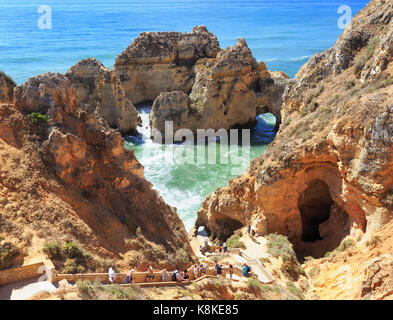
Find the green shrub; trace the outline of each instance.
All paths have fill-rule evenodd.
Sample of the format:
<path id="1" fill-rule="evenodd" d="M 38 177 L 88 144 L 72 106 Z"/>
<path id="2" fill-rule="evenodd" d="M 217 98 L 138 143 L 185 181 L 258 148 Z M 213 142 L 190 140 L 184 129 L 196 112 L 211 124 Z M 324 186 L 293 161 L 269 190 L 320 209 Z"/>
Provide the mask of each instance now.
<path id="1" fill-rule="evenodd" d="M 45 247 L 41 250 L 51 259 L 60 258 L 61 256 L 61 249 L 59 244 L 57 243 L 47 243 L 43 246 Z"/>
<path id="2" fill-rule="evenodd" d="M 363 55 L 359 57 L 356 64 L 355 63 L 354 73 L 357 78 L 359 78 L 363 69 L 367 62 L 367 59 L 365 55 Z"/>
<path id="3" fill-rule="evenodd" d="M 76 283 L 77 288 L 80 296 L 82 299 L 86 300 L 94 298 L 96 290 L 90 281 L 86 281 L 78 280 Z"/>
<path id="4" fill-rule="evenodd" d="M 74 241 L 75 240 L 67 240 L 62 246 L 61 250 L 62 254 L 65 258 L 74 259 L 75 259 L 78 261 L 80 261 L 84 259 L 85 258 L 85 254 L 83 252 Z"/>
<path id="5" fill-rule="evenodd" d="M 329 257 L 331 253 L 330 251 L 329 251 L 325 253 L 324 257 Z"/>
<path id="6" fill-rule="evenodd" d="M 16 85 L 15 81 L 9 76 L 2 71 L 0 71 L 0 78 L 3 77 L 8 85 L 8 86 L 15 87 Z"/>
<path id="7" fill-rule="evenodd" d="M 261 284 L 258 280 L 254 278 L 249 278 L 247 282 L 247 286 L 252 289 L 258 289 L 260 288 Z"/>
<path id="8" fill-rule="evenodd" d="M 303 269 L 299 263 L 298 262 L 295 256 L 284 255 L 282 258 L 281 271 L 290 278 L 294 280 L 298 280 L 299 275 L 305 275 L 305 273 Z"/>
<path id="9" fill-rule="evenodd" d="M 349 80 L 346 82 L 346 86 L 347 90 L 349 90 L 355 86 L 355 80 L 351 80 L 353 79 Z"/>
<path id="10" fill-rule="evenodd" d="M 268 249 L 268 253 L 276 257 L 278 257 L 282 256 L 282 257 L 286 256 L 290 257 L 295 255 L 292 245 L 286 236 L 277 234 L 270 234 L 267 239 L 268 241 L 267 245 Z"/>
<path id="11" fill-rule="evenodd" d="M 256 279 L 254 278 L 250 278 L 247 282 L 247 287 L 254 291 L 259 291 L 264 299 L 269 299 L 270 294 L 272 293 L 279 294 L 281 293 L 281 289 L 278 286 L 274 285 L 267 285 L 263 284 Z"/>
<path id="12" fill-rule="evenodd" d="M 20 255 L 20 251 L 13 243 L 9 242 L 5 242 L 0 245 L 0 270 L 10 268 L 14 263 L 16 258 Z"/>
<path id="13" fill-rule="evenodd" d="M 355 246 L 356 243 L 355 242 L 353 239 L 346 239 L 348 240 L 344 240 L 337 249 L 338 252 L 340 252 L 344 251 L 349 248 Z"/>
<path id="14" fill-rule="evenodd" d="M 318 266 L 314 266 L 308 273 L 309 276 L 313 278 L 318 275 L 320 271 L 320 267 Z"/>
<path id="15" fill-rule="evenodd" d="M 177 264 L 185 265 L 189 263 L 190 261 L 189 256 L 187 252 L 184 248 L 183 248 L 179 250 L 176 255 L 176 261 L 178 262 Z"/>
<path id="16" fill-rule="evenodd" d="M 291 282 L 287 282 L 287 290 L 293 295 L 299 299 L 304 299 L 304 295 L 302 290 L 295 285 L 295 284 Z"/>
<path id="17" fill-rule="evenodd" d="M 378 235 L 374 236 L 373 236 L 371 240 L 367 241 L 366 244 L 368 246 L 374 246 L 380 242 L 381 241 L 381 237 Z"/>
<path id="18" fill-rule="evenodd" d="M 67 258 L 65 262 L 62 271 L 62 273 L 68 274 L 72 274 L 77 273 L 78 267 L 78 265 L 75 259 L 71 259 Z"/>
<path id="19" fill-rule="evenodd" d="M 380 38 L 377 36 L 375 36 L 369 40 L 366 51 L 366 60 L 368 61 L 372 56 L 375 50 L 375 49 L 379 43 L 380 42 Z"/>
<path id="20" fill-rule="evenodd" d="M 237 248 L 245 248 L 245 245 L 243 241 L 241 241 L 239 235 L 233 235 L 233 236 L 229 238 L 226 242 L 227 247 L 228 249 Z"/>
<path id="21" fill-rule="evenodd" d="M 43 123 L 49 123 L 49 120 L 47 116 L 37 112 L 34 112 L 29 115 L 29 116 L 32 122 L 32 123 L 36 124 Z"/>

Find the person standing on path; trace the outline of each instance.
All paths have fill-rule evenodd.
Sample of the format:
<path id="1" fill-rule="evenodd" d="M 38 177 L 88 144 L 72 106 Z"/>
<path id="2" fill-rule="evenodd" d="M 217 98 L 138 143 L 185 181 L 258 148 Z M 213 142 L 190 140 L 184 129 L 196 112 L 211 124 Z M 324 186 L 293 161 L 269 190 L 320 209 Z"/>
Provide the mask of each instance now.
<path id="1" fill-rule="evenodd" d="M 230 279 L 232 279 L 233 275 L 233 265 L 231 264 L 229 264 L 229 271 Z"/>
<path id="2" fill-rule="evenodd" d="M 113 268 L 111 267 L 110 266 L 108 273 L 109 278 L 109 282 L 112 284 L 116 282 L 116 274 Z"/>

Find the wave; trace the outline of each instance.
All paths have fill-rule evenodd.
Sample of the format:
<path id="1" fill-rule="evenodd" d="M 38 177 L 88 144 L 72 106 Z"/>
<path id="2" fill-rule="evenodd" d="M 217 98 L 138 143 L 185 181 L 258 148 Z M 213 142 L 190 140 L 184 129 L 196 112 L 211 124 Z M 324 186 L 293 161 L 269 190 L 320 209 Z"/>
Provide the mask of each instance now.
<path id="1" fill-rule="evenodd" d="M 289 61 L 301 61 L 309 59 L 311 56 L 312 55 L 307 55 L 300 57 L 290 58 Z"/>

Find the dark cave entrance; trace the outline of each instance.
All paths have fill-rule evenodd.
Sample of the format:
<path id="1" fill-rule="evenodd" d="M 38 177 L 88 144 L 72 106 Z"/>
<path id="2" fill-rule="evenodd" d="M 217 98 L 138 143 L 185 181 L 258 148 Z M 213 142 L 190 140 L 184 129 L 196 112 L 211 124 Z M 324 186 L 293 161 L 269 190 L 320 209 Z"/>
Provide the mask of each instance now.
<path id="1" fill-rule="evenodd" d="M 350 233 L 351 225 L 351 221 L 348 214 L 340 205 L 333 201 L 327 184 L 321 180 L 317 179 L 312 181 L 304 191 L 300 195 L 298 199 L 298 207 L 300 212 L 302 228 L 301 237 L 295 240 L 294 247 L 299 261 L 303 262 L 305 257 L 310 256 L 317 258 L 323 257 L 329 251 L 331 251 L 338 247 L 343 239 Z"/>
<path id="2" fill-rule="evenodd" d="M 313 180 L 303 193 L 299 196 L 298 205 L 301 214 L 302 228 L 302 242 L 314 242 L 318 240 L 322 240 L 319 229 L 320 224 L 328 220 L 330 216 L 330 210 L 333 203 L 327 184 L 320 180 Z"/>

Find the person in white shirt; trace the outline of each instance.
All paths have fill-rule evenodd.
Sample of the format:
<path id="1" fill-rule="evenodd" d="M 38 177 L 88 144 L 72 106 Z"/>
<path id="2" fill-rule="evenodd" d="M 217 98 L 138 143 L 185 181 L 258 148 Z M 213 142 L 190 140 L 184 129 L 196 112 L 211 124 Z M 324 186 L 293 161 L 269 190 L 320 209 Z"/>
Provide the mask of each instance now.
<path id="1" fill-rule="evenodd" d="M 109 278 L 109 280 L 111 284 L 115 283 L 116 279 L 116 274 L 113 268 L 111 267 L 110 267 L 108 272 Z"/>
<path id="2" fill-rule="evenodd" d="M 199 269 L 197 265 L 194 265 L 193 270 L 193 274 L 194 272 L 195 279 L 197 279 L 199 274 Z"/>

